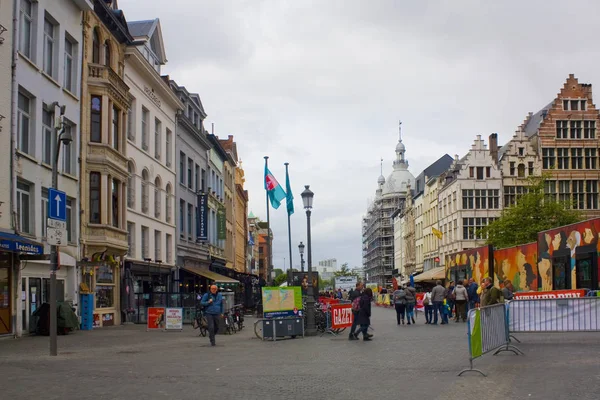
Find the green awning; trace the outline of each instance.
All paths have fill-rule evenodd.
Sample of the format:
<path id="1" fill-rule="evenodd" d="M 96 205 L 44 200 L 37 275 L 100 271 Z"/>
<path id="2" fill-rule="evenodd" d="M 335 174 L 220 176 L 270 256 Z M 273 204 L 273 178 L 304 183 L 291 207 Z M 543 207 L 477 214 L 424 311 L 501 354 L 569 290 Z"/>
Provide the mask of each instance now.
<path id="1" fill-rule="evenodd" d="M 238 285 L 241 283 L 237 280 L 224 276 L 212 271 L 202 268 L 191 266 L 186 267 L 182 267 L 180 268 L 191 273 L 208 279 L 213 281 L 217 284 L 232 285 Z"/>

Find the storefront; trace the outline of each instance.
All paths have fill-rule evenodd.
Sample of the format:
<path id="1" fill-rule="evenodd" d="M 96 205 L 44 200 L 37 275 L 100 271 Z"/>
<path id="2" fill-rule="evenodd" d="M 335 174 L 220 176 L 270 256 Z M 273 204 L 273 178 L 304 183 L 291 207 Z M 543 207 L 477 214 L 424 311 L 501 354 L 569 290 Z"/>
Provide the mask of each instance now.
<path id="1" fill-rule="evenodd" d="M 81 276 L 80 294 L 94 294 L 93 327 L 96 328 L 107 326 L 119 325 L 121 323 L 120 296 L 120 276 L 119 263 L 111 260 L 109 261 L 87 262 L 81 262 L 78 264 L 80 268 Z"/>
<path id="2" fill-rule="evenodd" d="M 123 308 L 127 314 L 126 322 L 142 323 L 146 323 L 147 319 L 147 311 L 148 307 L 179 307 L 177 296 L 173 296 L 173 272 L 170 266 L 164 266 L 158 263 L 130 261 L 125 261 L 125 266 L 123 280 L 124 293 L 123 294 Z"/>
<path id="3" fill-rule="evenodd" d="M 11 302 L 12 296 L 12 258 L 13 257 L 12 253 L 6 252 L 1 252 L 0 255 L 0 335 L 12 334 L 12 306 Z"/>
<path id="4" fill-rule="evenodd" d="M 212 265 L 210 269 L 215 272 L 222 275 L 239 281 L 240 284 L 231 287 L 236 293 L 236 304 L 243 304 L 245 308 L 254 308 L 257 299 L 260 295 L 261 292 L 259 282 L 259 277 L 256 275 L 240 272 L 215 265 Z"/>

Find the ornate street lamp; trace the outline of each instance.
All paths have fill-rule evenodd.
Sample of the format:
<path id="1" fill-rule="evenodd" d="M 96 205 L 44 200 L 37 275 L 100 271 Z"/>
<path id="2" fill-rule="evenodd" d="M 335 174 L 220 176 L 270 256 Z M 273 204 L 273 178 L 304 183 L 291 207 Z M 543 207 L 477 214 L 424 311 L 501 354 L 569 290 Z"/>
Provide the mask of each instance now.
<path id="1" fill-rule="evenodd" d="M 301 271 L 303 274 L 304 270 L 304 256 L 303 258 L 305 246 L 301 241 L 300 244 L 298 246 L 301 259 Z"/>
<path id="2" fill-rule="evenodd" d="M 312 258 L 311 235 L 311 220 L 310 222 L 314 193 L 309 189 L 309 185 L 305 185 L 305 189 L 301 195 L 306 212 L 307 218 L 307 239 L 308 279 L 309 285 L 307 289 L 307 308 L 306 312 L 307 318 L 307 324 L 306 335 L 316 335 L 315 316 L 315 308 L 314 289 L 312 271 Z"/>

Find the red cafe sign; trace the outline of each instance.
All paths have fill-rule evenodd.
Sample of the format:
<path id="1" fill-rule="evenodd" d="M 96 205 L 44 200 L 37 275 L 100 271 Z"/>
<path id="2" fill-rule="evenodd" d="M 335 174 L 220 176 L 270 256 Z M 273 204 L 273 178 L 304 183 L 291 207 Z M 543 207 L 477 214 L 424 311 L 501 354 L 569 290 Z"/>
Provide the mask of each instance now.
<path id="1" fill-rule="evenodd" d="M 586 293 L 586 290 L 575 290 L 558 290 L 554 291 L 532 292 L 518 292 L 514 293 L 514 300 L 539 299 L 551 299 L 572 298 L 576 298 L 585 297 Z"/>
<path id="2" fill-rule="evenodd" d="M 335 329 L 351 327 L 353 322 L 353 316 L 351 306 L 351 304 L 331 304 L 331 328 Z"/>

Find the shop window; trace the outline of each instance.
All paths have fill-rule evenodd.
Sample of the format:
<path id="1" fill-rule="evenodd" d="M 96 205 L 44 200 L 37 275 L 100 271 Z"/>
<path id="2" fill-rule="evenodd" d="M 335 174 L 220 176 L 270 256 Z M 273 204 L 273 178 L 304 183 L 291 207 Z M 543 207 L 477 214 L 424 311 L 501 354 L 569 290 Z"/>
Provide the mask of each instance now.
<path id="1" fill-rule="evenodd" d="M 115 306 L 115 283 L 114 268 L 109 265 L 99 265 L 95 272 L 95 276 L 96 308 L 110 308 Z"/>

